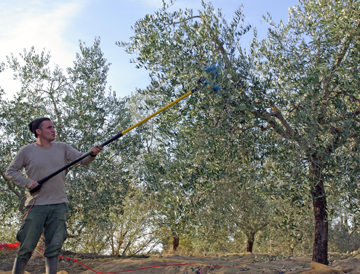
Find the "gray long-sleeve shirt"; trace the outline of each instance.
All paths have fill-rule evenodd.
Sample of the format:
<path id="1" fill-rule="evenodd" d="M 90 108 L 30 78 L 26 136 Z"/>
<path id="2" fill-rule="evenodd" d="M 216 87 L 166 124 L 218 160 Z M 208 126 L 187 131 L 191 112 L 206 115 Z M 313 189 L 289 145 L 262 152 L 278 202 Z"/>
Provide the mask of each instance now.
<path id="1" fill-rule="evenodd" d="M 68 162 L 73 161 L 83 155 L 83 154 L 64 142 L 52 142 L 50 147 L 38 147 L 35 143 L 27 145 L 21 148 L 6 170 L 5 175 L 16 184 L 21 187 L 27 187 L 32 183 L 41 179 L 65 166 Z M 40 191 L 34 195 L 36 205 L 43 205 L 64 203 L 68 203 L 65 186 L 65 178 L 66 172 L 64 171 L 49 179 L 49 180 L 44 183 Z M 79 162 L 80 165 L 89 165 L 94 159 L 94 157 L 88 156 Z M 34 204 L 34 197 L 27 192 L 26 206 Z M 25 176 L 19 171 L 25 167 Z"/>

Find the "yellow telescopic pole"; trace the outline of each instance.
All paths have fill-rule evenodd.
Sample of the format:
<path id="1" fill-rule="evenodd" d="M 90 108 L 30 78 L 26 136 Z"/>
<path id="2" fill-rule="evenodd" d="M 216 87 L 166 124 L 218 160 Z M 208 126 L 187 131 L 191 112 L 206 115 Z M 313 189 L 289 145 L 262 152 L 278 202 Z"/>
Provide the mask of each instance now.
<path id="1" fill-rule="evenodd" d="M 189 92 L 180 97 L 176 100 L 172 102 L 166 106 L 157 111 L 151 115 L 142 120 L 134 125 L 123 131 L 122 130 L 122 135 L 123 135 L 135 128 L 147 121 L 153 117 L 157 115 L 167 109 L 171 107 L 175 104 L 187 97 L 191 94 L 192 94 L 192 91 Z"/>

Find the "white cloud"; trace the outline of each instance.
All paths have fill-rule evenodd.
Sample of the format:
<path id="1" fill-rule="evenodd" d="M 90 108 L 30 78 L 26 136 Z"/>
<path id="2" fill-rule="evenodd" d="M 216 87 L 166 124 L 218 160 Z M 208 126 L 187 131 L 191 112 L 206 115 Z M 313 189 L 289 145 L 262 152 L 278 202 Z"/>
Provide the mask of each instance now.
<path id="1" fill-rule="evenodd" d="M 29 49 L 33 45 L 36 51 L 40 52 L 44 49 L 51 52 L 52 57 L 50 62 L 59 64 L 62 67 L 70 66 L 76 52 L 77 46 L 66 42 L 63 36 L 72 19 L 81 9 L 83 5 L 81 1 L 74 1 L 70 2 L 60 1 L 32 0 L 23 1 L 17 0 L 10 1 L 4 0 L 0 1 L 2 7 L 0 11 L 0 45 L 1 49 L 0 56 L 0 61 L 5 61 L 5 56 L 11 54 L 18 55 L 24 48 Z M 10 80 L 9 73 L 0 73 L 0 86 L 7 92 L 14 93 L 16 87 L 14 81 Z"/>

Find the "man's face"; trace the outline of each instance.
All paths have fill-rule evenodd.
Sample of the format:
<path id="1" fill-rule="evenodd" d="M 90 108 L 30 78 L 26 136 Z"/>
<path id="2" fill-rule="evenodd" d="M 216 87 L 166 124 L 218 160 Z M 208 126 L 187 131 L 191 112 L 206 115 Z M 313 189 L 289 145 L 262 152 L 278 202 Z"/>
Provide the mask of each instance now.
<path id="1" fill-rule="evenodd" d="M 56 137 L 55 133 L 55 129 L 53 124 L 52 121 L 46 120 L 44 121 L 43 121 L 38 129 L 36 129 L 36 130 L 38 137 L 42 138 L 48 141 L 54 141 Z"/>

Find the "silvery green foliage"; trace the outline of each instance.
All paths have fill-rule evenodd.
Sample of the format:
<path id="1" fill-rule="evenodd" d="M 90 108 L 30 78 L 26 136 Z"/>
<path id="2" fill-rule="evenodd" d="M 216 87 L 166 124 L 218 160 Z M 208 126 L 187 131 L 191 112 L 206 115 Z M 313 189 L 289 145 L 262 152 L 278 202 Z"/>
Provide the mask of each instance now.
<path id="1" fill-rule="evenodd" d="M 173 99 L 195 87 L 202 87 L 186 103 L 173 108 L 158 120 L 163 146 L 154 151 L 155 156 L 150 162 L 149 182 L 161 185 L 174 193 L 174 201 L 168 201 L 169 206 L 179 203 L 189 211 L 194 210 L 209 189 L 222 179 L 241 178 L 241 172 L 250 174 L 254 172 L 263 178 L 255 183 L 254 189 L 275 195 L 284 202 L 299 208 L 307 206 L 311 200 L 321 204 L 314 204 L 316 211 L 321 207 L 321 213 L 317 216 L 316 235 L 321 235 L 326 226 L 326 218 L 335 216 L 337 206 L 345 206 L 353 213 L 357 207 L 358 189 L 359 98 L 358 94 L 359 34 L 359 3 L 355 1 L 300 1 L 300 5 L 291 9 L 289 23 L 276 25 L 267 17 L 270 26 L 268 39 L 258 41 L 255 35 L 250 52 L 246 53 L 241 46 L 241 36 L 250 29 L 245 24 L 241 8 L 235 12 L 234 19 L 229 23 L 224 20 L 220 10 L 216 12 L 210 4 L 203 3 L 203 9 L 195 13 L 188 9 L 170 12 L 165 2 L 163 9 L 138 21 L 134 26 L 135 34 L 128 43 L 118 43 L 137 56 L 132 62 L 149 70 L 152 81 L 146 92 Z M 326 249 L 325 245 L 314 251 L 316 261 L 326 263 Z M 291 208 L 282 207 L 280 211 L 286 215 Z M 237 167 L 232 173 L 228 167 L 235 163 Z M 160 157 L 164 153 L 167 157 L 162 165 Z M 244 159 L 253 160 L 254 165 L 244 163 Z M 175 225 L 177 219 L 165 214 Z M 185 193 L 184 186 L 189 186 Z M 192 204 L 192 197 L 197 197 Z"/>
<path id="2" fill-rule="evenodd" d="M 21 82 L 21 89 L 16 92 L 12 99 L 6 100 L 1 99 L 0 140 L 1 152 L 0 162 L 1 172 L 1 216 L 14 225 L 21 219 L 17 210 L 24 196 L 24 190 L 17 187 L 4 177 L 4 173 L 11 160 L 22 146 L 35 141 L 34 135 L 29 132 L 27 124 L 33 119 L 43 116 L 50 117 L 54 122 L 57 133 L 57 140 L 68 143 L 80 151 L 87 152 L 93 145 L 101 143 L 129 126 L 131 121 L 125 106 L 126 101 L 116 97 L 115 93 L 110 90 L 106 91 L 106 79 L 110 64 L 106 60 L 100 48 L 100 39 L 96 38 L 93 45 L 89 46 L 80 41 L 80 51 L 76 56 L 73 66 L 65 71 L 57 66 L 52 66 L 50 60 L 50 54 L 44 52 L 38 53 L 32 48 L 23 52 L 19 57 L 12 55 L 7 58 L 6 68 L 14 71 L 14 77 Z M 66 179 L 69 201 L 68 231 L 71 236 L 66 245 L 67 249 L 78 245 L 88 249 L 95 244 L 93 238 L 81 238 L 82 234 L 86 235 L 94 226 L 110 227 L 115 218 L 118 223 L 118 215 L 122 215 L 123 199 L 134 191 L 135 179 L 136 161 L 143 142 L 137 133 L 130 133 L 118 142 L 108 145 L 92 164 L 86 167 L 74 167 L 69 170 Z M 97 253 L 108 248 L 108 241 Z"/>
<path id="3" fill-rule="evenodd" d="M 301 1 L 301 5 L 290 10 L 290 19 L 288 24 L 274 24 L 268 16 L 270 27 L 268 39 L 259 44 L 256 42 L 258 57 L 256 65 L 260 73 L 270 83 L 271 93 L 282 115 L 286 120 L 291 130 L 286 138 L 292 142 L 296 148 L 291 154 L 298 154 L 306 164 L 302 169 L 307 170 L 314 176 L 309 176 L 307 186 L 311 189 L 318 180 L 324 180 L 327 189 L 328 197 L 335 204 L 329 204 L 330 212 L 335 212 L 338 206 L 347 208 L 354 213 L 357 208 L 358 195 L 359 131 L 359 97 L 357 92 L 359 84 L 358 78 L 359 48 L 359 21 L 357 13 L 360 4 L 355 1 L 339 1 L 335 2 L 319 1 Z M 331 194 L 337 196 L 337 201 L 333 200 Z"/>

